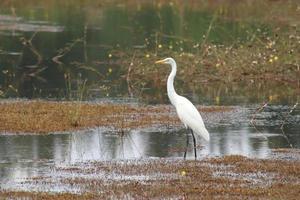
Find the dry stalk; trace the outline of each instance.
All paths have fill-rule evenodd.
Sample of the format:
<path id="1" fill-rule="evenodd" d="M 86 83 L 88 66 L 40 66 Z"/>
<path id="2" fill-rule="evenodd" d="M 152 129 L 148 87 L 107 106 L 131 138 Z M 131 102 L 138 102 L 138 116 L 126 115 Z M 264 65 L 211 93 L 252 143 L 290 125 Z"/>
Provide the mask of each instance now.
<path id="1" fill-rule="evenodd" d="M 268 101 L 262 105 L 258 108 L 256 110 L 252 116 L 251 120 L 250 122 L 258 133 L 261 133 L 260 129 L 259 131 L 255 124 L 255 119 L 257 114 L 263 111 L 264 108 L 267 107 L 270 101 Z M 263 135 L 263 136 L 267 141 L 268 139 L 267 137 Z"/>
<path id="2" fill-rule="evenodd" d="M 298 102 L 296 102 L 286 115 L 284 118 L 284 119 L 280 127 L 281 130 L 283 135 L 287 141 L 290 147 L 293 148 L 293 146 L 289 140 L 289 139 L 285 133 L 284 130 L 284 126 L 287 120 L 287 119 L 290 115 L 296 108 L 298 104 Z"/>
<path id="3" fill-rule="evenodd" d="M 38 31 L 34 32 L 30 39 L 28 41 L 27 39 L 23 37 L 20 39 L 23 45 L 29 48 L 34 54 L 37 58 L 37 63 L 33 66 L 39 66 L 42 62 L 43 58 L 42 56 L 37 50 L 32 43 L 32 41 L 37 34 L 39 32 L 36 32 Z"/>
<path id="4" fill-rule="evenodd" d="M 133 89 L 131 84 L 131 80 L 130 76 L 132 69 L 133 65 L 134 65 L 133 63 L 135 58 L 136 52 L 135 50 L 134 52 L 129 65 L 126 78 L 128 90 L 128 92 L 131 98 L 132 96 L 133 98 L 133 93 L 132 89 Z"/>
<path id="5" fill-rule="evenodd" d="M 296 102 L 286 115 L 281 125 L 280 129 L 283 129 L 284 127 L 284 125 L 288 117 L 294 110 L 294 108 L 295 110 L 298 104 L 298 102 Z"/>
<path id="6" fill-rule="evenodd" d="M 26 39 L 25 37 L 21 37 L 20 40 L 22 44 L 24 47 L 28 47 L 31 52 L 35 55 L 37 60 L 35 64 L 24 66 L 28 69 L 24 74 L 25 76 L 30 77 L 34 77 L 38 79 L 43 82 L 47 82 L 47 80 L 37 75 L 47 69 L 47 66 L 43 67 L 42 66 L 43 57 L 35 47 L 32 42 L 33 38 L 34 39 L 38 32 L 37 31 L 33 33 L 30 39 Z"/>
<path id="7" fill-rule="evenodd" d="M 74 40 L 73 42 L 67 45 L 62 49 L 60 49 L 58 55 L 54 56 L 52 59 L 53 62 L 59 65 L 60 65 L 64 64 L 59 60 L 73 49 L 72 48 L 78 43 L 83 41 L 82 40 L 81 38 L 78 39 Z"/>

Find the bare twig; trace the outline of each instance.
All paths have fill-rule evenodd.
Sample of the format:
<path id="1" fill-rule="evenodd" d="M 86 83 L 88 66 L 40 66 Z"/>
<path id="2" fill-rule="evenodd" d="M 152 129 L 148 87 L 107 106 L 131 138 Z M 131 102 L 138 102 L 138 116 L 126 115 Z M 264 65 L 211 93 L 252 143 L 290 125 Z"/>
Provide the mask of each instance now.
<path id="1" fill-rule="evenodd" d="M 254 121 L 256 117 L 256 115 L 260 112 L 266 107 L 267 107 L 270 101 L 267 102 L 262 105 L 257 109 L 256 110 L 254 114 L 252 116 L 250 123 L 253 125 L 255 125 Z"/>
<path id="2" fill-rule="evenodd" d="M 131 98 L 133 95 L 131 82 L 130 73 L 131 73 L 134 60 L 135 59 L 136 51 L 134 51 L 134 52 L 129 65 L 126 78 L 128 88 L 128 92 Z"/>
<path id="3" fill-rule="evenodd" d="M 86 23 L 84 26 L 84 30 L 83 43 L 84 57 L 85 62 L 89 61 L 88 60 L 87 49 L 87 32 L 88 26 Z"/>
<path id="4" fill-rule="evenodd" d="M 296 108 L 298 104 L 298 103 L 297 101 L 294 105 L 289 111 L 286 115 L 280 127 L 281 130 L 283 135 L 287 141 L 290 147 L 293 148 L 293 146 L 290 141 L 288 137 L 285 133 L 284 129 L 284 125 L 286 122 L 288 117 Z"/>
<path id="5" fill-rule="evenodd" d="M 54 56 L 52 59 L 52 61 L 58 64 L 58 65 L 62 65 L 63 64 L 60 60 L 60 58 L 61 58 L 71 51 L 72 49 L 77 43 L 82 42 L 82 39 L 77 39 L 75 40 L 71 43 L 66 45 L 63 49 L 60 49 L 58 55 Z"/>
<path id="6" fill-rule="evenodd" d="M 217 13 L 215 13 L 212 19 L 208 28 L 204 39 L 201 44 L 200 49 L 201 47 L 201 51 L 202 51 L 207 41 L 209 36 L 214 23 L 215 23 L 216 20 L 218 16 Z M 204 50 L 202 56 L 202 58 L 204 54 Z"/>
<path id="7" fill-rule="evenodd" d="M 256 110 L 252 116 L 252 118 L 250 122 L 258 133 L 261 133 L 260 129 L 259 131 L 255 124 L 256 115 L 260 112 L 266 107 L 267 107 L 270 101 L 268 101 L 262 105 L 257 109 Z M 262 135 L 267 141 L 268 139 L 265 135 Z"/>
<path id="8" fill-rule="evenodd" d="M 43 57 L 35 47 L 32 42 L 35 37 L 38 33 L 37 31 L 35 32 L 34 32 L 30 38 L 31 39 L 26 39 L 25 37 L 21 37 L 20 40 L 24 47 L 28 47 L 31 52 L 35 55 L 37 60 L 35 64 L 23 66 L 27 68 L 27 70 L 25 71 L 23 76 L 22 79 L 25 78 L 35 78 L 40 81 L 45 82 L 47 82 L 48 81 L 44 78 L 38 75 L 39 74 L 48 68 L 46 67 L 48 66 L 42 66 L 43 58 Z"/>
<path id="9" fill-rule="evenodd" d="M 284 125 L 288 117 L 294 110 L 296 108 L 298 104 L 298 103 L 297 101 L 294 105 L 286 115 L 281 125 L 280 129 L 283 129 L 284 127 Z"/>
<path id="10" fill-rule="evenodd" d="M 38 67 L 39 66 L 41 65 L 43 58 L 42 56 L 37 50 L 32 43 L 32 41 L 37 34 L 38 33 L 36 30 L 28 41 L 26 38 L 22 37 L 21 40 L 22 44 L 30 49 L 37 58 L 37 63 L 32 66 L 34 66 Z M 34 67 L 30 67 L 32 68 Z"/>

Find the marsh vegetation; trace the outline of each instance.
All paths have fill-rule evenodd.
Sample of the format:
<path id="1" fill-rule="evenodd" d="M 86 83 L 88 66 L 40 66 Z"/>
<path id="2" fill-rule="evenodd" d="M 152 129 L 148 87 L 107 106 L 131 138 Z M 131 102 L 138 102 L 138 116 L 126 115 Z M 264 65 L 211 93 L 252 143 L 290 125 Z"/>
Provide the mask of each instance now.
<path id="1" fill-rule="evenodd" d="M 298 0 L 278 1 L 263 0 L 221 1 L 189 1 L 173 0 L 137 1 L 133 0 L 95 1 L 90 0 L 44 1 L 30 0 L 26 1 L 2 0 L 0 7 L 0 196 L 5 198 L 86 199 L 104 198 L 108 196 L 116 198 L 199 198 L 225 197 L 229 199 L 262 198 L 275 198 L 294 199 L 299 192 L 299 182 L 300 112 L 298 103 L 300 92 L 300 5 Z M 170 68 L 154 65 L 155 61 L 165 57 L 174 57 L 178 64 L 178 71 L 175 84 L 178 93 L 187 97 L 197 105 L 212 136 L 210 144 L 201 141 L 198 150 L 202 157 L 200 161 L 181 161 L 184 131 L 176 116 L 175 110 L 167 104 L 166 81 Z"/>
<path id="2" fill-rule="evenodd" d="M 172 56 L 179 62 L 180 70 L 177 80 L 177 89 L 187 94 L 196 94 L 201 102 L 226 104 L 239 103 L 238 97 L 249 103 L 259 103 L 269 98 L 276 102 L 281 101 L 292 103 L 296 102 L 299 91 L 299 19 L 299 6 L 297 1 L 277 2 L 247 0 L 237 3 L 229 2 L 186 2 L 182 7 L 179 0 L 173 2 L 155 1 L 150 3 L 130 1 L 125 3 L 121 1 L 112 2 L 68 1 L 63 3 L 56 1 L 50 3 L 46 1 L 41 2 L 29 1 L 25 7 L 17 2 L 4 1 L 1 6 L 1 74 L 0 89 L 3 97 L 36 97 L 77 99 L 76 93 L 84 83 L 86 87 L 84 98 L 89 99 L 97 97 L 122 97 L 126 96 L 138 98 L 148 102 L 168 102 L 163 91 L 168 68 L 163 69 L 153 65 L 155 60 L 167 56 Z"/>

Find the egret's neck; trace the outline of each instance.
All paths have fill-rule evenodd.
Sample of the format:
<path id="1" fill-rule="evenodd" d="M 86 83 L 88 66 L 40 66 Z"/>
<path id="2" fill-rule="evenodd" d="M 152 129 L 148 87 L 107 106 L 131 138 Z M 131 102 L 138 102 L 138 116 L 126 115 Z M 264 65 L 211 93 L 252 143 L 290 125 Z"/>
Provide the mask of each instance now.
<path id="1" fill-rule="evenodd" d="M 171 64 L 172 70 L 168 78 L 167 85 L 167 90 L 168 96 L 172 104 L 175 105 L 176 103 L 176 97 L 178 96 L 174 88 L 174 79 L 176 75 L 177 67 L 176 63 L 175 62 Z"/>

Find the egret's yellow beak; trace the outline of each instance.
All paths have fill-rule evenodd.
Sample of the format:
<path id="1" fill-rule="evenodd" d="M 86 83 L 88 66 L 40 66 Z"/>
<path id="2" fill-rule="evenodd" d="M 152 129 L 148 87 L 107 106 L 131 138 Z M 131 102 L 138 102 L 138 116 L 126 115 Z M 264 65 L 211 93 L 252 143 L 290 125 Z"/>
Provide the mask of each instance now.
<path id="1" fill-rule="evenodd" d="M 165 64 L 164 60 L 159 60 L 154 63 L 156 64 Z"/>

